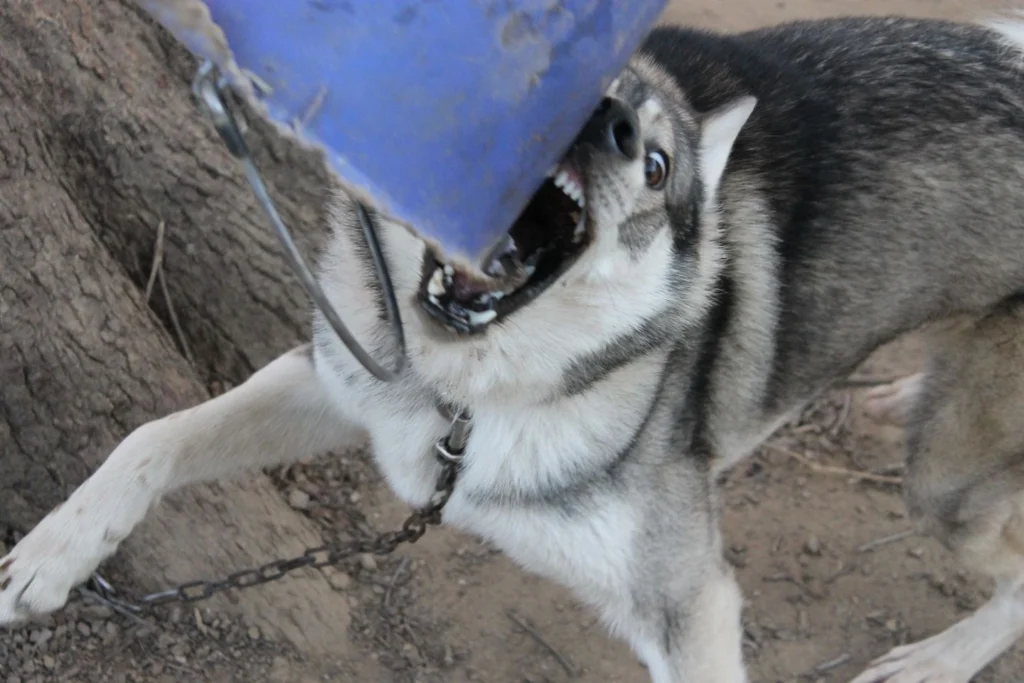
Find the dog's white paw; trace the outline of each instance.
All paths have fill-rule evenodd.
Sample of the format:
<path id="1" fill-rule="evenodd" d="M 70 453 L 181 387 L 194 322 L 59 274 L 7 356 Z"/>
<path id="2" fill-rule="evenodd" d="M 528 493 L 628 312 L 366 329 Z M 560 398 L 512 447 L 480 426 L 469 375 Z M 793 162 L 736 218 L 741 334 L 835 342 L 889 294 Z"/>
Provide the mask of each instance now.
<path id="1" fill-rule="evenodd" d="M 872 418 L 881 422 L 886 422 L 899 426 L 905 426 L 908 420 L 922 385 L 923 374 L 916 374 L 899 379 L 891 383 L 872 388 L 865 394 L 864 405 L 865 412 Z"/>
<path id="2" fill-rule="evenodd" d="M 855 679 L 852 683 L 968 683 L 975 675 L 1016 642 L 1024 633 L 1024 591 L 1016 583 L 997 583 L 997 589 L 991 600 L 970 616 L 937 635 L 919 642 L 893 649 L 890 653 L 872 663 L 868 670 Z"/>
<path id="3" fill-rule="evenodd" d="M 66 504 L 51 513 L 4 557 L 0 559 L 0 626 L 20 623 L 32 617 L 49 613 L 61 608 L 67 601 L 71 589 L 85 581 L 102 561 L 115 550 L 117 544 L 111 536 L 107 525 L 94 523 L 82 509 L 72 510 Z"/>
<path id="4" fill-rule="evenodd" d="M 860 675 L 851 683 L 968 683 L 970 676 L 957 670 L 956 663 L 948 661 L 942 652 L 936 650 L 935 645 L 926 640 L 918 643 L 895 648 L 886 655 L 876 660 Z"/>

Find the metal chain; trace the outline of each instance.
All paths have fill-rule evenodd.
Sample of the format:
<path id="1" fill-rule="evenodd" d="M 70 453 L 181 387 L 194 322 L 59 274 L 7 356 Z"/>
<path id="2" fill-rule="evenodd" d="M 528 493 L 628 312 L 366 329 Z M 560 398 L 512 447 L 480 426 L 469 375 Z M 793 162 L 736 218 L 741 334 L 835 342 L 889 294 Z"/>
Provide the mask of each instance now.
<path id="1" fill-rule="evenodd" d="M 300 556 L 275 560 L 260 566 L 235 572 L 220 580 L 199 580 L 186 583 L 130 601 L 120 598 L 115 588 L 98 574 L 94 574 L 86 586 L 80 589 L 81 596 L 93 599 L 120 611 L 136 615 L 168 603 L 191 603 L 204 600 L 228 590 L 248 588 L 279 580 L 298 569 L 328 567 L 360 554 L 389 555 L 402 545 L 414 543 L 424 535 L 429 527 L 442 524 L 442 512 L 452 495 L 468 438 L 470 428 L 468 412 L 463 411 L 454 416 L 447 435 L 435 442 L 433 450 L 442 467 L 430 502 L 424 507 L 414 511 L 405 521 L 399 530 L 382 533 L 374 538 L 321 546 L 305 550 Z"/>

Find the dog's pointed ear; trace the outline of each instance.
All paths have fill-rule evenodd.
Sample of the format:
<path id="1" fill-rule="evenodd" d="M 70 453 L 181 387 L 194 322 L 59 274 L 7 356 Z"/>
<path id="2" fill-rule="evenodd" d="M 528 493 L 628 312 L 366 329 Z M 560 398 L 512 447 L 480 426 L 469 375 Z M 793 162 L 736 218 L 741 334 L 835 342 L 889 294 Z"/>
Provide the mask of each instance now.
<path id="1" fill-rule="evenodd" d="M 757 99 L 751 96 L 744 96 L 705 114 L 701 120 L 700 169 L 704 192 L 709 197 L 716 194 L 729 157 L 736 139 L 757 104 Z"/>

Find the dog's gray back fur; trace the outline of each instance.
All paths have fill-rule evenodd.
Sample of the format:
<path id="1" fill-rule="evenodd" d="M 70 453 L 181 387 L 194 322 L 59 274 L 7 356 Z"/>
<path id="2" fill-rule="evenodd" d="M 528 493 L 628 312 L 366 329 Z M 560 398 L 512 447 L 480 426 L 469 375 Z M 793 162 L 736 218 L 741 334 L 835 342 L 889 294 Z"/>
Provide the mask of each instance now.
<path id="1" fill-rule="evenodd" d="M 793 23 L 733 36 L 667 28 L 656 31 L 643 48 L 676 78 L 697 111 L 709 111 L 747 92 L 758 97 L 758 105 L 736 143 L 721 194 L 724 208 L 748 201 L 752 192 L 762 195 L 770 229 L 755 250 L 772 243 L 778 317 L 770 343 L 769 367 L 749 367 L 747 372 L 771 376 L 760 398 L 769 414 L 801 402 L 835 378 L 846 375 L 878 345 L 925 322 L 961 311 L 980 313 L 1024 288 L 1024 85 L 1020 52 L 985 27 L 912 19 L 874 18 Z M 718 324 L 707 359 L 716 364 L 732 330 L 766 301 L 736 296 L 745 279 L 759 275 L 750 269 L 748 248 L 734 246 L 720 285 Z M 724 233 L 743 230 L 726 209 Z"/>

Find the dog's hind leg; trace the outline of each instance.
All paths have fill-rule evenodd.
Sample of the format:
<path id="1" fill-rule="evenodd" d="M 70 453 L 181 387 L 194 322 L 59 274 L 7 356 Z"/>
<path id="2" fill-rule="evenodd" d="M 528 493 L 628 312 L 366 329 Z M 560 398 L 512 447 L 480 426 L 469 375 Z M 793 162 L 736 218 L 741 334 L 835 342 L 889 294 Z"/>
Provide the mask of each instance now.
<path id="1" fill-rule="evenodd" d="M 201 404 L 139 427 L 120 443 L 101 467 L 62 504 L 50 513 L 0 561 L 0 626 L 60 608 L 67 600 L 70 589 L 87 578 L 143 518 L 148 510 L 161 496 L 188 483 L 210 480 L 243 471 L 306 457 L 355 442 L 359 430 L 336 413 L 315 369 L 310 346 L 303 346 L 279 357 L 235 389 Z"/>
<path id="2" fill-rule="evenodd" d="M 896 649 L 874 663 L 853 683 L 966 683 L 1024 635 L 1024 415 L 1024 306 L 1010 302 L 983 319 L 958 322 L 935 334 L 931 364 L 919 386 L 908 420 L 908 456 L 905 493 L 912 516 L 971 568 L 996 579 L 994 597 L 971 616 L 934 637 Z"/>

